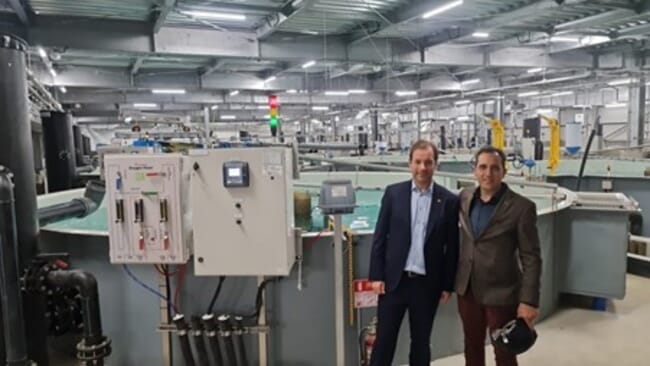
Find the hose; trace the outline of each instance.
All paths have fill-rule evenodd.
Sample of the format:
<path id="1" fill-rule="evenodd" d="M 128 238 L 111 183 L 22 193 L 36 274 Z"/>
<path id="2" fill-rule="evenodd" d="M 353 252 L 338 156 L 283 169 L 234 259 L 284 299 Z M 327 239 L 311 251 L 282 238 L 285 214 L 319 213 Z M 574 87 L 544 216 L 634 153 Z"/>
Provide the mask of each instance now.
<path id="1" fill-rule="evenodd" d="M 235 353 L 237 364 L 239 366 L 248 366 L 248 364 L 245 347 L 243 336 L 244 329 L 243 324 L 243 318 L 238 316 L 232 318 L 233 331 L 232 333 L 233 341 L 235 348 Z"/>
<path id="2" fill-rule="evenodd" d="M 213 314 L 206 314 L 202 316 L 202 321 L 204 326 L 205 332 L 210 348 L 216 366 L 221 366 L 225 365 L 223 360 L 221 347 L 219 343 L 219 336 L 218 331 Z"/>
<path id="3" fill-rule="evenodd" d="M 599 129 L 600 121 L 600 116 L 598 116 L 589 137 L 588 142 L 584 154 L 583 154 L 579 173 L 576 184 L 576 191 L 580 191 L 582 179 L 583 178 L 584 170 L 591 146 L 597 130 Z"/>
<path id="4" fill-rule="evenodd" d="M 203 337 L 203 328 L 201 323 L 201 319 L 197 316 L 191 316 L 191 325 L 194 344 L 196 351 L 198 364 L 202 366 L 205 365 L 209 365 L 209 360 L 205 344 Z"/>
<path id="5" fill-rule="evenodd" d="M 232 335 L 232 328 L 230 322 L 230 316 L 225 314 L 218 317 L 219 330 L 221 331 L 221 335 L 220 339 L 222 340 L 223 348 L 225 352 L 223 353 L 224 363 L 229 366 L 237 366 L 237 359 L 235 353 L 234 345 Z"/>

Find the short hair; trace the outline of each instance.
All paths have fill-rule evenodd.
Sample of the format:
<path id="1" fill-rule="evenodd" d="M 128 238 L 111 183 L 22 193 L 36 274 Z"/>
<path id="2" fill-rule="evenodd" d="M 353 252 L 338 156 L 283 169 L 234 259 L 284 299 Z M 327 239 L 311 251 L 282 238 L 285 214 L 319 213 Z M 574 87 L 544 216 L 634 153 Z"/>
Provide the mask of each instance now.
<path id="1" fill-rule="evenodd" d="M 426 140 L 416 140 L 411 146 L 409 153 L 409 162 L 412 162 L 413 152 L 416 150 L 430 148 L 433 150 L 434 156 L 434 162 L 438 163 L 438 154 L 439 156 L 438 150 L 435 145 L 431 142 Z"/>
<path id="2" fill-rule="evenodd" d="M 475 153 L 474 158 L 474 164 L 475 168 L 478 163 L 479 156 L 483 154 L 490 154 L 497 155 L 499 156 L 501 160 L 501 164 L 504 170 L 506 170 L 506 156 L 504 152 L 502 150 L 492 146 L 483 146 Z"/>

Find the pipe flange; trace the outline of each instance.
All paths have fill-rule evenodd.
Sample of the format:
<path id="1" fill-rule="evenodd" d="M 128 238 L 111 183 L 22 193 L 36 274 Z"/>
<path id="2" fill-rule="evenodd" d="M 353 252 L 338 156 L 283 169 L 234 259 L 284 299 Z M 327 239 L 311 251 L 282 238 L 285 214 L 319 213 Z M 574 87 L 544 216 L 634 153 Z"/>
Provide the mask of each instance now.
<path id="1" fill-rule="evenodd" d="M 9 49 L 25 52 L 27 49 L 27 43 L 23 40 L 15 36 L 10 34 L 0 33 L 0 48 Z"/>
<path id="2" fill-rule="evenodd" d="M 111 341 L 108 337 L 104 337 L 100 343 L 93 345 L 86 345 L 84 338 L 76 345 L 77 351 L 77 359 L 81 361 L 90 362 L 104 359 L 110 355 L 112 351 L 111 346 Z"/>

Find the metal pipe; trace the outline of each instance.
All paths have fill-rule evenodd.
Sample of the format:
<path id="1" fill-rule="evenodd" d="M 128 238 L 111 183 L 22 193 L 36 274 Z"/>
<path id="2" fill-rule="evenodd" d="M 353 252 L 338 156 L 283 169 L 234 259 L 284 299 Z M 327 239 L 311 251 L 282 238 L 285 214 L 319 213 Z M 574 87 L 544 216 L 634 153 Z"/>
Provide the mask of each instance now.
<path id="1" fill-rule="evenodd" d="M 343 297 L 344 291 L 343 277 L 342 238 L 342 230 L 341 215 L 334 215 L 334 286 L 335 312 L 335 327 L 336 349 L 336 366 L 345 366 L 345 340 L 344 317 L 344 301 Z"/>
<path id="2" fill-rule="evenodd" d="M 299 159 L 303 160 L 329 163 L 333 165 L 342 165 L 359 167 L 382 171 L 405 172 L 410 172 L 409 168 L 405 167 L 400 167 L 387 165 L 364 163 L 353 161 L 349 161 L 308 156 L 300 155 Z"/>
<path id="3" fill-rule="evenodd" d="M 207 338 L 213 358 L 215 362 L 215 366 L 221 366 L 225 365 L 224 360 L 223 362 L 222 352 L 218 337 L 219 336 L 217 326 L 213 314 L 206 314 L 202 316 L 202 320 L 205 330 L 205 334 Z"/>
<path id="4" fill-rule="evenodd" d="M 98 286 L 97 280 L 91 273 L 81 270 L 57 270 L 48 273 L 46 280 L 52 285 L 59 287 L 70 287 L 75 288 L 79 291 L 80 295 L 83 313 L 83 339 L 77 346 L 77 357 L 82 361 L 88 361 L 87 364 L 96 365 L 103 365 L 103 359 L 111 354 L 110 339 L 103 334 L 102 328 Z"/>
<path id="5" fill-rule="evenodd" d="M 499 87 L 482 89 L 465 92 L 463 96 L 468 96 L 499 91 L 515 89 L 524 87 L 544 85 L 549 84 L 577 80 L 586 78 L 592 76 L 593 72 L 588 72 L 577 75 L 548 79 L 532 82 L 509 85 Z M 396 103 L 391 105 L 396 107 L 401 106 L 438 100 L 452 99 L 458 96 L 458 93 L 452 93 L 448 94 L 433 97 L 423 98 Z"/>
<path id="6" fill-rule="evenodd" d="M 244 331 L 243 322 L 243 318 L 240 316 L 235 316 L 232 320 L 233 333 L 232 334 L 235 351 L 236 360 L 238 366 L 248 366 L 248 362 L 246 354 L 245 346 L 243 336 Z"/>
<path id="7" fill-rule="evenodd" d="M 179 342 L 182 354 L 185 362 L 185 366 L 195 366 L 195 364 L 193 356 L 188 337 L 188 325 L 183 314 L 176 314 L 173 319 L 174 324 L 176 325 Z"/>
<path id="8" fill-rule="evenodd" d="M 8 168 L 13 174 L 17 238 L 18 242 L 18 269 L 20 274 L 36 254 L 38 233 L 35 172 L 30 119 L 29 121 L 28 94 L 25 64 L 25 53 L 27 46 L 25 42 L 13 36 L 0 34 L 0 131 L 0 164 Z M 40 366 L 48 366 L 47 342 L 47 331 L 45 327 L 45 304 L 40 295 L 24 294 L 23 301 L 28 353 L 30 359 Z M 4 353 L 0 349 L 0 356 Z"/>
<path id="9" fill-rule="evenodd" d="M 203 330 L 200 317 L 198 316 L 191 316 L 191 333 L 193 337 L 195 349 L 196 349 L 197 359 L 199 365 L 205 366 L 209 365 L 209 360 L 203 337 Z"/>
<path id="10" fill-rule="evenodd" d="M 225 314 L 218 317 L 218 322 L 219 328 L 221 335 L 220 339 L 222 342 L 224 351 L 223 356 L 224 361 L 225 365 L 232 366 L 237 366 L 237 361 L 235 353 L 233 340 L 232 337 L 232 328 L 230 322 L 230 316 Z"/>
<path id="11" fill-rule="evenodd" d="M 14 203 L 14 187 L 11 179 L 12 175 L 5 167 L 0 166 L 0 292 L 4 341 L 7 365 L 14 366 L 28 365 L 25 331 L 22 307 L 22 299 L 18 273 L 16 223 Z"/>

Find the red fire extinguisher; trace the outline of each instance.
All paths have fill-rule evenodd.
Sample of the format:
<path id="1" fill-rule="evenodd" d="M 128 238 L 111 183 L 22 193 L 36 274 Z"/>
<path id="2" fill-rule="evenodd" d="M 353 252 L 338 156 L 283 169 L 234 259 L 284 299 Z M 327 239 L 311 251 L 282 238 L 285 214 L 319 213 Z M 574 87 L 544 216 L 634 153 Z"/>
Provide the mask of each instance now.
<path id="1" fill-rule="evenodd" d="M 369 325 L 362 330 L 361 357 L 362 358 L 361 363 L 362 366 L 369 366 L 377 334 L 377 317 L 373 317 L 373 318 Z"/>

